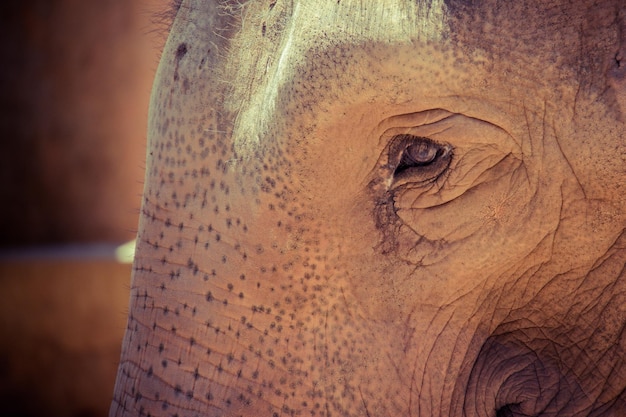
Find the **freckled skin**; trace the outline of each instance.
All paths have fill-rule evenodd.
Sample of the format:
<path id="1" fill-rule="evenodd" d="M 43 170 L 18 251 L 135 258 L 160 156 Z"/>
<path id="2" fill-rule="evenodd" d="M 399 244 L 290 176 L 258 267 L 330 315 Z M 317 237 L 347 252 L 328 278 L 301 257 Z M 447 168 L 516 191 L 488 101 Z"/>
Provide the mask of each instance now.
<path id="1" fill-rule="evenodd" d="M 183 2 L 164 51 L 153 94 L 149 127 L 149 156 L 131 293 L 129 318 L 110 416 L 621 416 L 626 408 L 626 261 L 623 78 L 624 39 L 619 29 L 623 13 L 618 2 L 591 9 L 582 4 L 517 2 L 503 7 L 448 2 L 450 35 L 441 40 L 406 43 L 343 42 L 310 49 L 298 71 L 279 91 L 276 114 L 269 132 L 248 155 L 231 140 L 236 115 L 224 108 L 231 81 L 223 68 L 234 36 L 263 36 L 269 28 L 242 25 L 233 10 L 200 0 Z M 404 148 L 401 135 L 451 149 L 451 160 L 397 172 Z"/>

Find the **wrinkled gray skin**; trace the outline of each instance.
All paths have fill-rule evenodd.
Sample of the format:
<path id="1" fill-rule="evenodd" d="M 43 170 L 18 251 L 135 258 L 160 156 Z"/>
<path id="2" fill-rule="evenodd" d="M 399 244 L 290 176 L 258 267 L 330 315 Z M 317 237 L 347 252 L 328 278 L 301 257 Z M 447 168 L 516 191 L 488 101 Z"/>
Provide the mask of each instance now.
<path id="1" fill-rule="evenodd" d="M 419 5 L 419 15 L 406 16 L 418 3 L 358 1 L 253 1 L 244 5 L 204 0 L 184 0 L 175 19 L 155 83 L 149 125 L 149 153 L 128 324 L 110 416 L 487 416 L 626 416 L 626 336 L 625 211 L 626 30 L 622 1 L 537 1 L 493 2 L 450 1 Z"/>

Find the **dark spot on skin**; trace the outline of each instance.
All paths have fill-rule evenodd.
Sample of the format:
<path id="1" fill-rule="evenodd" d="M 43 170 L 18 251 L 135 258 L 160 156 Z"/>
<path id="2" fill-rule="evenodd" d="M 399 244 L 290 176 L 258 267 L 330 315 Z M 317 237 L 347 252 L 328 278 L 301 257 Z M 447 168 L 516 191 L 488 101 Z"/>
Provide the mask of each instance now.
<path id="1" fill-rule="evenodd" d="M 188 47 L 186 43 L 181 43 L 178 47 L 176 51 L 176 57 L 177 61 L 179 61 L 186 55 L 188 51 Z"/>
<path id="2" fill-rule="evenodd" d="M 181 43 L 178 47 L 175 54 L 176 62 L 176 67 L 174 71 L 174 80 L 177 81 L 180 79 L 178 71 L 179 67 L 179 64 L 182 58 L 187 54 L 188 50 L 187 44 L 183 43 Z"/>

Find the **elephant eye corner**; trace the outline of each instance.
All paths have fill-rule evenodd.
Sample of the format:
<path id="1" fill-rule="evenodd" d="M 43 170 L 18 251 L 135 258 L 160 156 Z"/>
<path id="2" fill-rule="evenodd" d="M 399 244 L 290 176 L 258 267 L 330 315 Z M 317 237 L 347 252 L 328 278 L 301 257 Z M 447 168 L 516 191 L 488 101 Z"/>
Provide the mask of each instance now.
<path id="1" fill-rule="evenodd" d="M 431 139 L 407 134 L 402 134 L 392 138 L 389 154 L 389 161 L 390 165 L 393 170 L 393 182 L 411 183 L 415 183 L 419 185 L 425 185 L 433 182 L 439 178 L 448 168 L 451 162 L 453 154 L 453 149 L 451 145 L 447 144 L 441 144 Z"/>

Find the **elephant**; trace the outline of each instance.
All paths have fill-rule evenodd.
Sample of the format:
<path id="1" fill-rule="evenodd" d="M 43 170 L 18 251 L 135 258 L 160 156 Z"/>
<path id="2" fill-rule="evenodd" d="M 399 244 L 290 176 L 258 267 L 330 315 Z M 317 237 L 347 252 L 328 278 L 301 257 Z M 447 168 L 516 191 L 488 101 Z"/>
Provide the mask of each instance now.
<path id="1" fill-rule="evenodd" d="M 130 307 L 110 416 L 234 416 L 590 417 L 626 416 L 626 10 L 622 0 L 521 0 L 513 2 L 493 0 L 186 0 L 175 2 L 174 18 L 155 79 L 150 107 L 146 172 L 130 292 Z"/>

